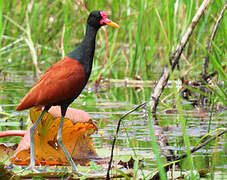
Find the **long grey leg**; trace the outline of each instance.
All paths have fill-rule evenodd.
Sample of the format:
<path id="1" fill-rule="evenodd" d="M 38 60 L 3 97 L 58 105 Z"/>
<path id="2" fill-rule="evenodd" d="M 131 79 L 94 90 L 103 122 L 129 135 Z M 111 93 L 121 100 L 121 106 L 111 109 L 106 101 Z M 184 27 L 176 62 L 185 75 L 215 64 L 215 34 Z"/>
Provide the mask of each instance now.
<path id="1" fill-rule="evenodd" d="M 59 129 L 57 137 L 57 140 L 63 151 L 67 159 L 72 167 L 74 172 L 79 175 L 82 175 L 78 170 L 73 160 L 72 159 L 72 158 L 67 150 L 64 145 L 62 139 L 62 131 L 64 119 L 64 116 L 61 116 L 61 120 Z"/>
<path id="2" fill-rule="evenodd" d="M 30 168 L 33 169 L 34 169 L 35 165 L 35 156 L 34 141 L 34 134 L 37 126 L 42 119 L 45 113 L 48 112 L 48 111 L 50 107 L 45 107 L 38 119 L 30 129 Z"/>

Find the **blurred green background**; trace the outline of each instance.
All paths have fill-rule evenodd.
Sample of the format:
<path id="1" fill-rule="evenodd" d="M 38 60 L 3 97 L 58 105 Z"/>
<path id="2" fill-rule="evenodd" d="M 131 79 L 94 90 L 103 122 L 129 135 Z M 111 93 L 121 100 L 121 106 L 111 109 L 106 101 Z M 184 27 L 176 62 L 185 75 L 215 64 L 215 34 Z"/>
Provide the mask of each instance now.
<path id="1" fill-rule="evenodd" d="M 203 0 L 90 0 L 86 1 L 82 0 L 47 0 L 43 1 L 33 0 L 0 0 L 0 112 L 9 113 L 2 117 L 0 126 L 1 130 L 10 129 L 20 125 L 18 121 L 19 117 L 27 119 L 28 114 L 15 112 L 15 107 L 38 78 L 37 68 L 42 72 L 65 56 L 79 44 L 85 34 L 86 20 L 90 11 L 95 10 L 101 10 L 106 12 L 109 18 L 120 25 L 120 29 L 109 27 L 104 27 L 99 30 L 96 40 L 96 49 L 93 68 L 88 87 L 71 106 L 88 111 L 98 122 L 98 127 L 108 133 L 103 137 L 95 138 L 96 145 L 101 147 L 105 141 L 104 137 L 108 137 L 108 144 L 111 144 L 110 136 L 114 134 L 118 117 L 135 105 L 148 100 L 153 87 L 146 85 L 142 87 L 135 86 L 127 87 L 119 83 L 111 84 L 101 82 L 101 87 L 96 94 L 93 84 L 102 73 L 102 79 L 156 81 L 162 72 L 162 67 L 169 63 L 169 56 L 174 50 L 181 39 Z M 210 111 L 209 107 L 205 118 L 195 116 L 197 112 L 195 108 L 187 103 L 181 104 L 185 114 L 190 116 L 186 118 L 191 144 L 195 145 L 202 134 L 216 128 L 223 127 L 226 123 L 226 78 L 226 72 L 222 66 L 226 65 L 227 59 L 227 17 L 225 13 L 219 27 L 211 48 L 208 72 L 218 71 L 217 75 L 214 79 L 213 86 L 207 85 L 213 93 L 209 97 L 213 107 L 218 107 L 216 112 Z M 226 0 L 212 0 L 198 23 L 182 54 L 178 68 L 171 75 L 171 80 L 178 80 L 182 77 L 189 80 L 200 80 L 203 66 L 203 59 L 207 55 L 206 48 L 219 13 Z M 147 121 L 141 121 L 144 113 L 140 112 L 138 114 L 125 120 L 121 134 L 123 138 L 118 142 L 120 147 L 137 148 L 143 152 L 151 149 Z M 172 88 L 166 88 L 159 104 L 158 109 L 159 124 L 163 126 L 179 124 L 179 114 L 164 113 L 169 109 L 176 108 L 177 86 Z M 211 152 L 201 153 L 196 160 L 198 168 L 207 168 L 207 159 L 213 166 L 217 163 L 220 171 L 226 163 L 226 156 L 224 152 L 227 141 L 223 141 L 220 148 L 221 152 L 218 157 L 218 161 L 214 163 L 215 151 L 213 154 L 214 143 L 208 148 Z M 174 138 L 169 140 L 171 147 L 178 152 L 180 146 L 184 146 L 182 136 L 174 126 L 173 132 L 167 135 Z M 102 66 L 104 59 L 106 43 L 104 30 L 108 35 L 108 51 L 105 68 Z M 20 139 L 3 139 L 2 142 L 14 142 Z M 8 127 L 3 124 L 7 119 Z M 147 162 L 148 166 L 150 161 L 148 157 Z M 107 119 L 108 125 L 104 124 Z M 187 162 L 184 168 L 187 169 Z"/>

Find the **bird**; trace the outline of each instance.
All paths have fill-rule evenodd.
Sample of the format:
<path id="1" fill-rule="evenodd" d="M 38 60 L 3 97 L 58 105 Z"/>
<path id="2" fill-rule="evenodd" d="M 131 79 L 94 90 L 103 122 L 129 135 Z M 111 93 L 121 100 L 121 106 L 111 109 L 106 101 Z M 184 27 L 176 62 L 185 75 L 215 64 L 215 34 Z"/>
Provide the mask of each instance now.
<path id="1" fill-rule="evenodd" d="M 96 39 L 96 35 L 98 31 L 102 26 L 107 25 L 119 28 L 119 25 L 109 19 L 107 15 L 104 11 L 99 11 L 95 10 L 90 13 L 87 19 L 86 32 L 83 39 L 79 45 L 71 52 L 65 57 L 49 68 L 45 72 L 24 97 L 16 108 L 16 112 L 17 111 L 25 110 L 35 106 L 42 106 L 43 110 L 41 114 L 37 120 L 30 129 L 30 163 L 28 167 L 36 172 L 37 170 L 35 167 L 35 159 L 34 138 L 34 134 L 37 126 L 40 122 L 45 114 L 53 106 L 60 106 L 61 110 L 61 119 L 57 136 L 57 140 L 73 170 L 76 174 L 81 175 L 76 166 L 69 153 L 65 147 L 62 140 L 62 131 L 64 119 L 68 106 L 78 97 L 84 88 L 88 81 L 91 73 L 95 49 Z"/>

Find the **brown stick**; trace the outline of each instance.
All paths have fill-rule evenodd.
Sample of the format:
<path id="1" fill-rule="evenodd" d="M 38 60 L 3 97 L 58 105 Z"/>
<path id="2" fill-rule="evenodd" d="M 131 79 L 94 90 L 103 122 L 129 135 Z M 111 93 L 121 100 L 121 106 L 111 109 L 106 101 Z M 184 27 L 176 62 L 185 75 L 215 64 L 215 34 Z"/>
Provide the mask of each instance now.
<path id="1" fill-rule="evenodd" d="M 164 88 L 166 85 L 170 75 L 170 69 L 173 71 L 174 70 L 176 65 L 177 65 L 183 50 L 188 41 L 188 40 L 192 33 L 196 25 L 203 14 L 210 1 L 211 0 L 204 0 L 200 7 L 193 18 L 191 23 L 185 33 L 181 40 L 181 42 L 177 45 L 176 50 L 170 55 L 170 59 L 171 68 L 169 68 L 166 65 L 163 69 L 162 75 L 160 77 L 153 91 L 150 96 L 150 101 L 151 111 L 153 115 L 153 118 L 156 119 L 156 110 L 159 99 L 162 93 Z"/>

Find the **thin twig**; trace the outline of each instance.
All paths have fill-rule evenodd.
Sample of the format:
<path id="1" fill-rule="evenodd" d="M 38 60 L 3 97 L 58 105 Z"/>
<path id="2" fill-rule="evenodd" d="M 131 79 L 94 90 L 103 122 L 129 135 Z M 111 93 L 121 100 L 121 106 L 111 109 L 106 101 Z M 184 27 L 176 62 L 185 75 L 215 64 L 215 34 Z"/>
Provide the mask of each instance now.
<path id="1" fill-rule="evenodd" d="M 216 138 L 226 133 L 227 131 L 227 129 L 225 130 L 220 133 L 216 135 L 216 134 L 205 141 L 199 145 L 191 149 L 191 153 L 193 153 L 197 151 L 203 147 Z M 175 161 L 178 160 L 180 160 L 188 156 L 187 155 L 186 153 L 184 154 L 183 154 L 179 157 L 175 159 Z"/>
<path id="2" fill-rule="evenodd" d="M 176 65 L 177 65 L 183 50 L 187 43 L 196 25 L 200 19 L 204 12 L 210 1 L 211 0 L 204 0 L 200 7 L 193 18 L 191 23 L 185 33 L 181 40 L 181 41 L 177 46 L 175 51 L 170 55 L 170 60 L 171 68 L 172 72 L 174 70 Z M 156 110 L 159 99 L 162 93 L 164 88 L 166 85 L 170 75 L 170 67 L 169 69 L 166 65 L 163 69 L 162 75 L 160 76 L 159 80 L 153 90 L 153 91 L 150 96 L 150 103 L 151 111 L 153 115 L 154 119 L 156 119 Z"/>
<path id="3" fill-rule="evenodd" d="M 197 151 L 205 146 L 212 141 L 218 137 L 219 137 L 226 133 L 227 131 L 227 129 L 223 131 L 218 134 L 216 134 L 212 136 L 208 139 L 199 145 L 191 149 L 190 152 L 193 153 Z M 180 163 L 180 159 L 181 160 L 187 157 L 187 153 L 182 154 L 181 156 L 174 158 L 176 157 L 174 157 L 172 162 L 174 163 L 167 163 L 169 164 L 164 167 L 167 172 L 175 163 L 175 165 Z M 152 180 L 157 179 L 159 176 L 159 172 L 157 172 L 152 178 Z"/>
<path id="4" fill-rule="evenodd" d="M 225 10 L 227 6 L 227 0 L 226 1 L 221 11 L 220 12 L 219 16 L 215 25 L 209 41 L 207 48 L 207 54 L 204 60 L 203 71 L 203 72 L 202 76 L 205 81 L 206 81 L 207 78 L 206 77 L 209 60 L 209 53 L 211 48 L 212 42 L 215 36 L 221 20 L 223 16 Z"/>
<path id="5" fill-rule="evenodd" d="M 204 61 L 203 68 L 202 77 L 204 84 L 210 79 L 209 76 L 210 78 L 209 74 L 207 75 L 208 72 L 207 72 L 209 61 L 209 55 L 211 48 L 212 43 L 216 34 L 218 28 L 220 24 L 220 22 L 223 16 L 225 10 L 227 6 L 227 0 L 226 1 L 222 9 L 219 14 L 219 16 L 214 27 L 209 41 L 207 47 L 207 54 L 205 58 L 204 57 Z M 205 96 L 206 95 L 201 94 L 200 97 L 200 101 L 201 105 L 204 105 L 205 101 L 204 102 Z M 200 90 L 204 92 L 205 90 L 205 89 L 202 85 L 200 89 Z M 217 73 L 213 73 L 214 75 Z"/>
<path id="6" fill-rule="evenodd" d="M 126 113 L 122 116 L 120 118 L 118 122 L 118 124 L 116 132 L 112 145 L 111 154 L 108 168 L 106 176 L 106 179 L 108 180 L 110 179 L 110 175 L 109 173 L 111 168 L 113 157 L 113 153 L 115 144 L 118 134 L 120 127 L 120 126 L 122 119 L 123 119 L 128 115 L 135 111 L 139 108 L 145 105 L 146 103 L 147 102 L 142 102 L 144 103 L 140 104 L 131 110 Z"/>

